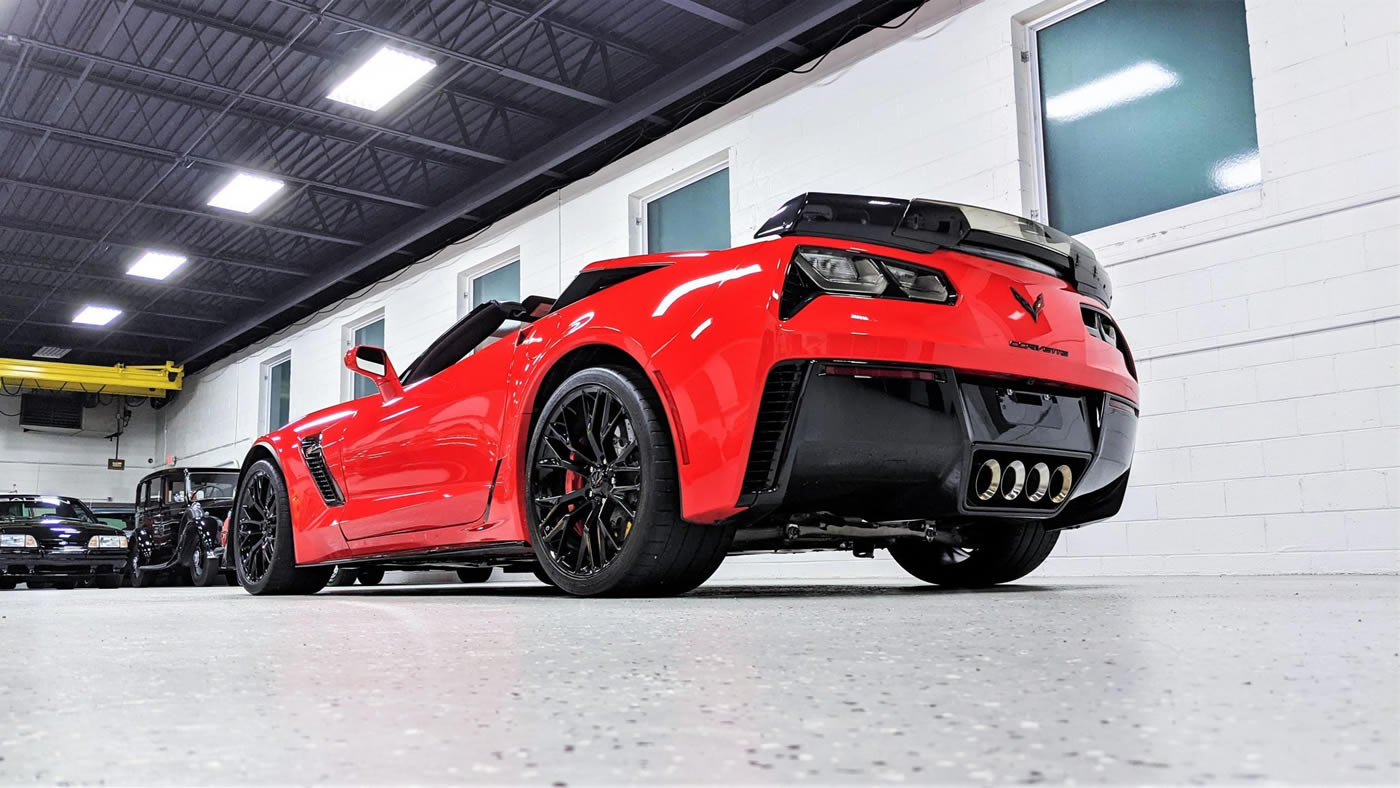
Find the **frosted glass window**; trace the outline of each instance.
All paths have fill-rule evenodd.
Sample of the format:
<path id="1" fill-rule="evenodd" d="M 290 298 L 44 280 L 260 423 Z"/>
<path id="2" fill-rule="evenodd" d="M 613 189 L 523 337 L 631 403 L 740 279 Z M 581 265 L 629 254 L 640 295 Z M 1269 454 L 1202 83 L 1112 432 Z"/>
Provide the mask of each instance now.
<path id="1" fill-rule="evenodd" d="M 291 360 L 288 359 L 271 366 L 268 370 L 268 414 L 269 420 L 268 431 L 277 430 L 290 422 L 290 396 Z"/>
<path id="2" fill-rule="evenodd" d="M 516 261 L 472 279 L 471 290 L 472 308 L 492 300 L 503 302 L 518 302 L 520 298 L 520 277 L 519 262 Z"/>
<path id="3" fill-rule="evenodd" d="M 352 345 L 367 345 L 384 348 L 384 320 L 380 319 L 356 329 L 353 338 Z M 355 399 L 378 393 L 378 388 L 372 380 L 362 375 L 353 373 L 353 395 Z"/>
<path id="4" fill-rule="evenodd" d="M 1260 169 L 1244 0 L 1106 0 L 1040 30 L 1036 33 L 1048 222 L 1069 234 L 1099 228 L 1259 184 Z"/>
<path id="5" fill-rule="evenodd" d="M 719 249 L 729 248 L 731 242 L 729 188 L 729 172 L 726 168 L 648 202 L 646 208 L 647 251 L 651 253 Z"/>

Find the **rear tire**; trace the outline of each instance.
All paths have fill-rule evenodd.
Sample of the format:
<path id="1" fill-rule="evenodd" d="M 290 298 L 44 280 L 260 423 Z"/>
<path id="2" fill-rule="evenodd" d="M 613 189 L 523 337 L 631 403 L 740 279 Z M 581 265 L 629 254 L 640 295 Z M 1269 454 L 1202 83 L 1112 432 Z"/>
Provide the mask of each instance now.
<path id="1" fill-rule="evenodd" d="M 460 582 L 467 584 L 477 584 L 487 582 L 494 572 L 494 567 L 475 567 L 455 570 Z"/>
<path id="2" fill-rule="evenodd" d="M 595 367 L 573 374 L 549 397 L 534 425 L 528 453 L 526 505 L 531 543 L 539 564 L 552 585 L 575 596 L 622 595 L 644 596 L 682 594 L 702 584 L 718 567 L 733 540 L 733 526 L 689 523 L 681 518 L 675 452 L 663 408 L 648 379 L 639 371 L 618 367 Z"/>
<path id="3" fill-rule="evenodd" d="M 356 577 L 361 585 L 372 586 L 378 585 L 383 579 L 385 572 L 383 569 L 376 567 L 365 567 L 356 570 Z"/>
<path id="4" fill-rule="evenodd" d="M 345 567 L 337 566 L 332 568 L 331 573 L 327 582 L 327 586 L 334 587 L 341 587 L 353 585 L 356 579 L 356 571 L 350 567 Z"/>
<path id="5" fill-rule="evenodd" d="M 4 578 L 0 580 L 0 590 L 13 590 L 17 586 L 19 581 L 12 579 Z"/>
<path id="6" fill-rule="evenodd" d="M 230 546 L 234 551 L 239 582 L 245 590 L 254 595 L 312 594 L 321 590 L 328 581 L 332 568 L 327 566 L 298 568 L 295 562 L 295 548 L 287 489 L 280 471 L 270 460 L 262 459 L 252 464 L 242 476 L 232 516 Z"/>
<path id="7" fill-rule="evenodd" d="M 94 583 L 97 589 L 116 589 L 121 587 L 122 583 L 122 576 L 119 574 L 110 574 L 108 575 L 98 575 L 94 577 Z"/>
<path id="8" fill-rule="evenodd" d="M 991 523 L 979 530 L 980 543 L 961 548 L 939 543 L 900 541 L 890 548 L 891 555 L 901 567 L 920 580 L 937 585 L 959 588 L 982 588 L 1013 581 L 1025 576 L 1040 566 L 1048 556 L 1058 540 L 1059 531 L 1045 529 L 1040 523 Z"/>

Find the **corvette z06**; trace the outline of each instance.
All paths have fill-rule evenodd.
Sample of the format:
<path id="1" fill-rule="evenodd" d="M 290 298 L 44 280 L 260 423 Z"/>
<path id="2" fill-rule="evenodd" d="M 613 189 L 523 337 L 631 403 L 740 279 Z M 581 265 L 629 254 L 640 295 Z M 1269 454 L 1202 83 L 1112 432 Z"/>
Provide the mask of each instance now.
<path id="1" fill-rule="evenodd" d="M 809 193 L 789 201 L 758 230 L 756 243 L 730 250 L 641 255 L 589 264 L 556 300 L 533 296 L 520 303 L 487 302 L 462 318 L 399 374 L 383 349 L 359 345 L 345 355 L 350 370 L 374 380 L 379 393 L 316 412 L 258 439 L 243 464 L 228 536 L 240 584 L 253 594 L 308 593 L 322 589 L 334 567 L 413 565 L 530 572 L 571 595 L 676 594 L 705 582 L 727 554 L 840 549 L 862 557 L 884 548 L 914 577 L 944 586 L 981 587 L 1018 579 L 1042 564 L 1062 531 L 1116 514 L 1128 484 L 1138 413 L 1138 387 L 1132 354 L 1110 313 L 1110 281 L 1088 248 L 1052 228 L 1004 213 L 942 202 Z"/>

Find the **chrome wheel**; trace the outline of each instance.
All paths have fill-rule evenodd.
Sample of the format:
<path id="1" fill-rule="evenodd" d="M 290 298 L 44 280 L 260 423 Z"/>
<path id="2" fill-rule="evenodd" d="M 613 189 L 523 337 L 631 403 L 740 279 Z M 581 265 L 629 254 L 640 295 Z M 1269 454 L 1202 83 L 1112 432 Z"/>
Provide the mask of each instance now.
<path id="1" fill-rule="evenodd" d="M 277 493 L 270 474 L 266 470 L 258 469 L 248 481 L 239 505 L 236 535 L 237 539 L 239 568 L 244 581 L 250 584 L 259 582 L 270 570 L 276 545 L 278 509 Z"/>
<path id="2" fill-rule="evenodd" d="M 538 539 L 554 569 L 573 577 L 585 577 L 601 571 L 619 555 L 634 525 L 641 492 L 642 470 L 636 431 L 624 403 L 605 386 L 593 384 L 580 387 L 561 400 L 545 416 L 541 438 L 536 443 L 530 467 L 530 498 L 538 527 Z"/>

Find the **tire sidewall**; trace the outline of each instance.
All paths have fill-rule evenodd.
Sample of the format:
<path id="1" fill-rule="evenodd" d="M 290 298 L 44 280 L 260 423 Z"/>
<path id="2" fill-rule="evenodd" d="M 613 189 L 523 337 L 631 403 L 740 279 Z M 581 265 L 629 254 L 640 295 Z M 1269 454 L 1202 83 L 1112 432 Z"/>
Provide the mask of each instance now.
<path id="1" fill-rule="evenodd" d="M 653 445 L 650 423 L 646 415 L 641 393 L 631 381 L 613 368 L 595 367 L 580 371 L 567 378 L 549 398 L 533 425 L 524 470 L 524 502 L 530 541 L 541 568 L 555 586 L 577 595 L 603 594 L 624 580 L 629 568 L 636 562 L 645 559 L 644 553 L 654 513 L 658 508 L 657 476 L 653 461 L 661 448 Z M 534 507 L 533 472 L 546 424 L 554 414 L 555 409 L 575 392 L 593 385 L 605 387 L 623 404 L 638 442 L 638 456 L 641 469 L 639 498 L 634 521 L 620 552 L 602 569 L 590 576 L 580 577 L 564 573 L 556 567 L 541 539 L 540 524 Z"/>
<path id="2" fill-rule="evenodd" d="M 279 468 L 270 460 L 262 459 L 253 463 L 242 476 L 234 506 L 230 530 L 229 546 L 234 550 L 235 570 L 239 585 L 251 593 L 258 594 L 266 590 L 281 563 L 287 560 L 287 551 L 295 549 L 292 544 L 291 517 L 286 486 Z M 238 523 L 238 518 L 242 510 L 243 499 L 252 481 L 260 472 L 267 472 L 276 498 L 277 520 L 274 552 L 268 569 L 256 583 L 250 582 L 245 574 L 240 544 L 242 530 Z"/>

